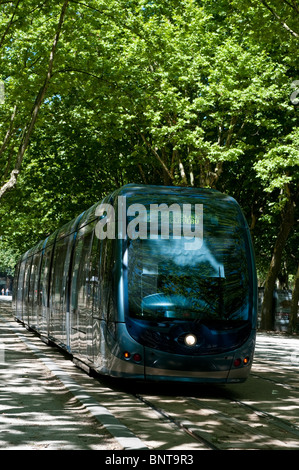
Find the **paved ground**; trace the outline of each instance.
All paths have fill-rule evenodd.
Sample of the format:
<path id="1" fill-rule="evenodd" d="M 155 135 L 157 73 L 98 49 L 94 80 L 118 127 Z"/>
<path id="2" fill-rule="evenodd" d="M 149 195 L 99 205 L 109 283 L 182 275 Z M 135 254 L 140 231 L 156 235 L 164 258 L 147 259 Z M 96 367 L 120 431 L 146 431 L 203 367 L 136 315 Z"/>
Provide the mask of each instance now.
<path id="1" fill-rule="evenodd" d="M 0 302 L 1 300 L 6 301 L 10 301 L 12 300 L 12 296 L 6 296 L 0 295 Z"/>
<path id="2" fill-rule="evenodd" d="M 251 377 L 245 384 L 232 385 L 208 395 L 208 402 L 205 388 L 191 387 L 189 383 L 186 393 L 184 383 L 174 389 L 139 384 L 131 394 L 132 383 L 119 387 L 107 379 L 96 380 L 79 369 L 58 348 L 45 345 L 39 337 L 15 321 L 9 299 L 1 297 L 0 302 L 0 450 L 104 450 L 116 455 L 117 450 L 133 450 L 133 455 L 140 449 L 150 450 L 149 456 L 155 450 L 160 451 L 179 450 L 186 451 L 198 450 L 204 447 L 183 431 L 158 415 L 156 409 L 165 409 L 168 414 L 173 412 L 176 418 L 182 414 L 184 423 L 195 424 L 202 430 L 213 428 L 213 435 L 216 440 L 227 436 L 229 428 L 234 442 L 245 438 L 245 449 L 248 445 L 248 424 L 253 428 L 253 443 L 258 443 L 257 434 L 275 439 L 270 445 L 271 449 L 280 448 L 288 444 L 289 448 L 298 448 L 298 365 L 299 351 L 298 338 L 287 338 L 282 335 L 259 335 Z M 135 393 L 154 402 L 155 410 L 135 397 Z M 231 404 L 244 402 L 247 407 L 243 411 L 241 424 L 239 408 Z M 277 421 L 282 421 L 284 435 L 281 439 L 281 425 L 277 431 Z M 287 429 L 291 434 L 289 441 L 285 443 Z M 213 417 L 217 413 L 218 420 L 210 418 L 212 406 Z M 242 423 L 246 425 L 244 433 L 239 430 Z M 102 456 L 107 452 L 98 454 L 98 464 Z M 226 427 L 222 436 L 222 420 Z M 141 469 L 146 460 L 140 458 Z M 232 426 L 237 422 L 237 434 Z M 279 430 L 279 441 L 277 445 L 276 435 Z"/>
<path id="3" fill-rule="evenodd" d="M 126 429 L 118 429 L 117 422 L 103 407 L 99 407 L 90 397 L 66 372 L 59 368 L 59 361 L 65 361 L 70 367 L 84 373 L 62 357 L 60 352 L 53 348 L 53 354 L 57 356 L 58 362 L 54 362 L 42 353 L 44 345 L 39 338 L 23 336 L 22 329 L 10 314 L 12 304 L 1 299 L 0 304 L 0 450 L 124 450 L 126 441 L 118 438 L 126 435 Z M 115 437 L 109 430 L 109 426 L 120 433 Z M 129 440 L 134 441 L 134 436 L 129 436 Z"/>

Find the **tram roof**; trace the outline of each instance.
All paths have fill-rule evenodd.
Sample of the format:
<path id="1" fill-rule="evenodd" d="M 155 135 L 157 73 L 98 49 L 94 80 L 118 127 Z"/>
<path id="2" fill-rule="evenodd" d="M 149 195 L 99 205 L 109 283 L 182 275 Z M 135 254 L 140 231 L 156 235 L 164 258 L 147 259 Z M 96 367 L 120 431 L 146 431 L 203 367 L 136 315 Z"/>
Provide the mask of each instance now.
<path id="1" fill-rule="evenodd" d="M 61 239 L 77 231 L 81 228 L 97 218 L 96 213 L 97 207 L 104 202 L 114 204 L 118 196 L 123 196 L 127 198 L 141 195 L 143 197 L 156 195 L 174 196 L 197 197 L 204 199 L 209 198 L 225 200 L 226 202 L 238 205 L 234 198 L 217 190 L 209 188 L 153 185 L 137 184 L 131 183 L 121 187 L 108 195 L 102 200 L 96 203 L 88 209 L 58 229 L 36 245 L 28 250 L 21 258 L 21 261 L 41 251 L 52 244 L 57 240 Z"/>

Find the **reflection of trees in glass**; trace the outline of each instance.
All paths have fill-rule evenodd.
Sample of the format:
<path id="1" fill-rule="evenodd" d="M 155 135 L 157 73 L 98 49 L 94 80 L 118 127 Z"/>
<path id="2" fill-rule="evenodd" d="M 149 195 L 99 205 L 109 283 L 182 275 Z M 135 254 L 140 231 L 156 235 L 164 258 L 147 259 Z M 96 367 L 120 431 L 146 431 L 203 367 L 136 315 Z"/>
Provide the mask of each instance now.
<path id="1" fill-rule="evenodd" d="M 219 278 L 208 278 L 200 277 L 192 270 L 188 273 L 169 274 L 158 275 L 158 290 L 167 296 L 176 295 L 184 297 L 188 300 L 185 305 L 180 307 L 181 311 L 181 316 L 187 319 L 191 319 L 199 317 L 203 318 L 207 316 L 221 316 L 223 305 L 222 296 L 223 288 L 223 279 Z"/>
<path id="2" fill-rule="evenodd" d="M 171 310 L 171 318 L 192 319 L 238 320 L 248 318 L 248 307 L 247 303 L 249 283 L 247 267 L 246 248 L 243 236 L 243 228 L 239 226 L 239 215 L 233 205 L 228 207 L 218 207 L 218 214 L 213 206 L 204 212 L 204 242 L 200 250 L 184 250 L 184 238 L 177 240 L 172 239 L 144 240 L 131 240 L 128 245 L 128 269 L 129 309 L 132 316 L 142 316 L 148 318 L 161 318 L 167 310 Z M 226 209 L 225 217 L 218 215 Z M 146 303 L 147 309 L 142 308 Z"/>

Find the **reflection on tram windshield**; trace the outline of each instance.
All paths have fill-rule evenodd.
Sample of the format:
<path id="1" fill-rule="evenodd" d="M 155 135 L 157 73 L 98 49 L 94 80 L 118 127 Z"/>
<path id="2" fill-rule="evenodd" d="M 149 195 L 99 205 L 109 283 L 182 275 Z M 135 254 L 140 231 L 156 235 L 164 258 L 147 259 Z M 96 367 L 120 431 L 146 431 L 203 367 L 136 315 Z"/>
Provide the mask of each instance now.
<path id="1" fill-rule="evenodd" d="M 129 240 L 127 246 L 127 271 L 129 302 L 129 316 L 136 318 L 150 320 L 174 319 L 189 320 L 247 320 L 249 315 L 248 299 L 249 295 L 249 282 L 247 266 L 246 247 L 244 239 L 244 228 L 233 218 L 223 220 L 206 217 L 204 221 L 204 238 L 198 250 L 185 250 L 185 238 L 177 239 L 141 239 Z"/>

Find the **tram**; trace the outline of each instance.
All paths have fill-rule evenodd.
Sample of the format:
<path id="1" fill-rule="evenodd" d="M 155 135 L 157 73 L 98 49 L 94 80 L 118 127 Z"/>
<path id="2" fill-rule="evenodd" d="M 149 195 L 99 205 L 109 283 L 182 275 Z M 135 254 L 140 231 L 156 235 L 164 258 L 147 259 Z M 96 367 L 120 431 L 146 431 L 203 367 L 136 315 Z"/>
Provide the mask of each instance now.
<path id="1" fill-rule="evenodd" d="M 16 319 L 38 333 L 43 339 L 56 344 L 70 353 L 74 360 L 99 374 L 150 381 L 181 381 L 227 383 L 243 382 L 248 377 L 252 363 L 255 344 L 257 312 L 257 287 L 254 255 L 249 230 L 239 205 L 232 197 L 210 189 L 156 186 L 128 184 L 112 193 L 25 253 L 16 265 L 13 299 Z"/>

